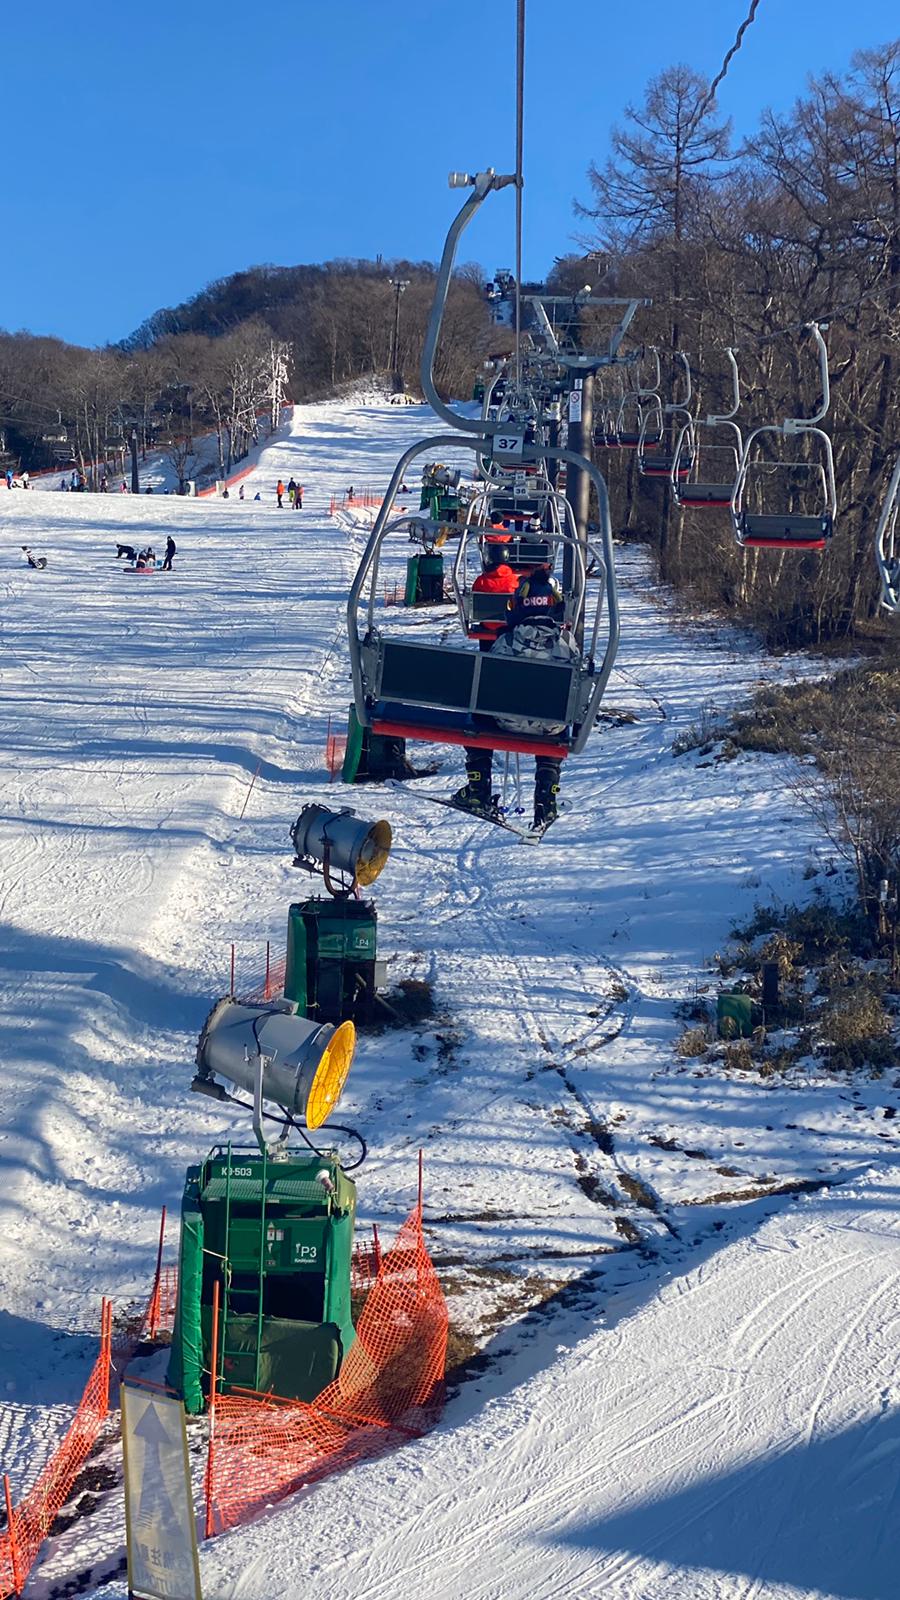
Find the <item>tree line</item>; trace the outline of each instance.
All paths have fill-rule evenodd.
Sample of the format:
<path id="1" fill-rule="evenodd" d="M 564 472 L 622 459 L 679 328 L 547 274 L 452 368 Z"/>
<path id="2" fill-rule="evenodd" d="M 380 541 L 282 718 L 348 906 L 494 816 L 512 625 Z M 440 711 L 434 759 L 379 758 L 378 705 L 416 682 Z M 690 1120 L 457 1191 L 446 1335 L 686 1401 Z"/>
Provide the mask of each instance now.
<path id="1" fill-rule="evenodd" d="M 699 390 L 698 415 L 727 410 L 731 392 L 724 346 L 737 349 L 742 387 L 741 428 L 815 412 L 819 396 L 819 371 L 801 330 L 813 320 L 826 324 L 833 400 L 825 426 L 833 438 L 838 490 L 837 534 L 825 556 L 742 550 L 729 535 L 726 513 L 681 514 L 666 494 L 639 479 L 632 451 L 597 453 L 608 474 L 617 524 L 654 542 L 665 579 L 690 589 L 703 601 L 737 609 L 778 645 L 816 642 L 873 630 L 878 609 L 871 540 L 888 473 L 900 441 L 900 40 L 854 56 L 847 71 L 815 77 L 789 114 L 764 113 L 757 133 L 735 150 L 729 124 L 720 120 L 706 80 L 685 66 L 671 67 L 649 83 L 642 105 L 628 108 L 613 134 L 610 159 L 589 169 L 590 194 L 578 208 L 599 274 L 594 293 L 651 295 L 654 305 L 635 326 L 664 352 L 664 381 L 674 384 L 673 351 L 688 351 Z M 782 494 L 775 510 L 799 508 L 817 493 L 814 441 L 781 441 L 764 435 L 759 471 L 749 484 L 758 505 Z M 568 291 L 584 284 L 585 256 L 559 259 L 554 282 Z M 773 465 L 780 452 L 797 457 L 796 471 L 783 474 Z"/>
<path id="2" fill-rule="evenodd" d="M 51 337 L 0 331 L 0 436 L 7 461 L 34 469 L 73 461 L 85 471 L 92 461 L 120 465 L 133 430 L 143 451 L 153 446 L 166 450 L 182 479 L 197 474 L 196 438 L 212 432 L 217 440 L 217 469 L 223 476 L 278 418 L 281 403 L 316 397 L 363 378 L 385 376 L 394 355 L 394 376 L 414 389 L 436 273 L 429 263 L 340 261 L 319 266 L 255 267 L 210 284 L 180 307 L 158 311 L 118 345 L 88 350 Z M 490 322 L 480 269 L 467 266 L 456 275 L 449 294 L 444 333 L 435 368 L 437 384 L 447 396 L 468 392 L 490 341 Z M 393 349 L 395 294 L 390 277 L 405 279 L 396 354 Z"/>

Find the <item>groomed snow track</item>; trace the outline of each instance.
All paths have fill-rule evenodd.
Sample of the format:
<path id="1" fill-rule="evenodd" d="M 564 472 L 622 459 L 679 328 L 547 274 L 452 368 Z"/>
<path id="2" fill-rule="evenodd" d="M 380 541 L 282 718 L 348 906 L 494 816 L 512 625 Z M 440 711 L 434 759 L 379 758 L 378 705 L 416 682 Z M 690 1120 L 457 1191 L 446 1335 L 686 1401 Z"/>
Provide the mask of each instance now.
<path id="1" fill-rule="evenodd" d="M 397 844 L 376 893 L 390 975 L 432 985 L 436 1012 L 412 1028 L 363 1040 L 345 1104 L 373 1150 L 360 1182 L 362 1216 L 392 1230 L 414 1198 L 416 1148 L 426 1147 L 426 1229 L 457 1328 L 455 1387 L 440 1428 L 426 1440 L 324 1485 L 202 1552 L 206 1592 L 242 1600 L 319 1591 L 348 1598 L 593 1596 L 733 1600 L 802 1595 L 885 1600 L 896 1588 L 888 1536 L 899 1440 L 893 1358 L 898 1310 L 894 1090 L 890 1082 L 765 1082 L 677 1062 L 675 1006 L 690 998 L 728 932 L 761 898 L 800 898 L 829 852 L 783 789 L 784 766 L 759 756 L 724 765 L 670 754 L 673 737 L 766 677 L 788 677 L 809 665 L 763 659 L 746 639 L 672 619 L 640 551 L 620 549 L 624 642 L 601 724 L 583 757 L 563 767 L 567 811 L 537 849 L 404 793 L 329 785 L 323 761 L 328 714 L 340 729 L 349 696 L 342 612 L 361 537 L 327 506 L 350 483 L 384 484 L 402 448 L 433 426 L 424 409 L 351 402 L 303 408 L 263 454 L 242 502 L 0 494 L 2 580 L 0 890 L 5 1079 L 3 1281 L 3 1463 L 20 1489 L 81 1390 L 101 1291 L 124 1303 L 145 1291 L 160 1203 L 177 1204 L 185 1166 L 223 1136 L 250 1137 L 241 1117 L 187 1095 L 195 1036 L 212 999 L 227 987 L 229 942 L 254 974 L 268 937 L 279 947 L 288 903 L 306 886 L 290 868 L 287 829 L 305 799 L 330 799 L 391 820 Z M 33 1580 L 35 1596 L 117 1561 L 122 1535 L 114 1496 L 50 1546 Z M 136 589 L 115 564 L 115 542 L 163 544 L 168 530 L 177 538 L 176 574 Z M 274 483 L 293 474 L 307 486 L 303 512 L 275 508 Z M 437 749 L 443 768 L 427 789 L 457 785 L 461 753 Z M 452 615 L 395 614 L 397 627 L 452 629 Z M 46 573 L 21 566 L 22 543 L 49 555 Z"/>

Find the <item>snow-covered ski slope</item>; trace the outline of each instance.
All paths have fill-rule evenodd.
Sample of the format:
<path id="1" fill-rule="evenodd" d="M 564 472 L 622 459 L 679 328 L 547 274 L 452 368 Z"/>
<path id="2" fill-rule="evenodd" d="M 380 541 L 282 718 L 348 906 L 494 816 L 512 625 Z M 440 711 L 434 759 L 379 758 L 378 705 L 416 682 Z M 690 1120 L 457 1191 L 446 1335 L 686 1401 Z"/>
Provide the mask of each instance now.
<path id="1" fill-rule="evenodd" d="M 265 939 L 282 947 L 287 905 L 309 886 L 291 867 L 288 828 L 305 800 L 319 798 L 391 820 L 396 846 L 375 892 L 390 975 L 433 983 L 436 1014 L 416 1027 L 362 1040 L 344 1106 L 373 1152 L 359 1175 L 360 1215 L 391 1232 L 414 1198 L 416 1148 L 426 1147 L 426 1231 L 449 1296 L 456 1358 L 484 1346 L 481 1369 L 454 1388 L 441 1426 L 429 1439 L 302 1494 L 258 1523 L 203 1549 L 206 1593 L 255 1600 L 278 1594 L 494 1596 L 887 1597 L 900 1589 L 888 1550 L 900 1439 L 893 1361 L 899 1303 L 893 1083 L 800 1077 L 762 1081 L 675 1057 L 676 1007 L 709 977 L 703 966 L 758 900 L 805 898 L 830 854 L 783 787 L 784 764 L 758 755 L 719 765 L 671 753 L 672 740 L 712 705 L 724 708 L 758 681 L 802 670 L 716 628 L 675 622 L 639 551 L 619 550 L 624 637 L 603 720 L 584 755 L 562 771 L 567 809 L 538 848 L 405 792 L 329 785 L 323 757 L 329 713 L 341 731 L 349 695 L 343 608 L 363 533 L 327 516 L 332 491 L 385 483 L 403 447 L 436 426 L 425 409 L 338 403 L 296 408 L 291 431 L 266 448 L 242 502 L 0 493 L 2 620 L 0 865 L 4 1083 L 0 1455 L 19 1490 L 81 1391 L 101 1292 L 126 1301 L 147 1291 L 160 1204 L 177 1207 L 185 1167 L 220 1139 L 250 1140 L 249 1118 L 188 1094 L 196 1035 L 212 1000 L 227 988 L 230 941 L 237 941 L 238 986 L 260 974 Z M 68 1534 L 34 1578 L 36 1594 L 116 1555 L 120 1534 L 95 1516 Z M 163 544 L 170 530 L 180 547 L 173 576 L 127 577 L 114 560 L 116 542 Z M 457 637 L 450 609 L 388 615 L 415 636 Z M 439 747 L 427 790 L 447 793 L 461 781 L 461 752 Z M 273 484 L 293 474 L 307 486 L 303 512 L 276 509 Z M 20 544 L 48 555 L 45 573 L 25 568 Z M 807 1180 L 832 1186 L 800 1197 L 772 1192 Z M 401 539 L 384 577 L 399 578 L 406 552 Z"/>

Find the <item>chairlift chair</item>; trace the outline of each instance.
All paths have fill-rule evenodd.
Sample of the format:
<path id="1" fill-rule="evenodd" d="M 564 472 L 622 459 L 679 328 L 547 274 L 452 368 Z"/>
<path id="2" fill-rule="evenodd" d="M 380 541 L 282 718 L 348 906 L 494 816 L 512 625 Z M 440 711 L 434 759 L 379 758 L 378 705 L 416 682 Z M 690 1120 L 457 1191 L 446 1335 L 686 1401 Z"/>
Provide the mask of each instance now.
<path id="1" fill-rule="evenodd" d="M 900 454 L 898 454 L 876 528 L 875 543 L 875 552 L 881 583 L 881 601 L 884 607 L 896 615 L 900 615 L 900 531 L 898 527 L 898 512 L 900 508 Z"/>
<path id="2" fill-rule="evenodd" d="M 739 544 L 747 548 L 763 548 L 801 551 L 822 551 L 833 534 L 837 503 L 837 496 L 832 442 L 829 435 L 818 426 L 829 410 L 830 394 L 827 348 L 819 325 L 814 323 L 807 328 L 816 342 L 822 385 L 822 399 L 818 411 L 809 418 L 787 418 L 781 423 L 766 424 L 754 429 L 746 438 L 731 498 L 732 522 Z M 782 439 L 804 436 L 819 442 L 822 454 L 821 461 L 808 463 L 787 460 L 765 463 L 774 471 L 792 470 L 797 467 L 808 467 L 817 479 L 819 504 L 816 512 L 749 512 L 745 505 L 748 471 L 755 463 L 753 457 L 755 442 L 768 433 Z"/>
<path id="3" fill-rule="evenodd" d="M 406 529 L 408 516 L 390 517 L 397 487 L 412 458 L 430 449 L 464 442 L 445 438 L 427 440 L 406 452 L 395 472 L 352 585 L 348 609 L 350 651 L 356 713 L 361 725 L 380 735 L 562 758 L 582 749 L 594 724 L 618 645 L 618 608 L 611 558 L 611 529 L 604 483 L 595 468 L 581 458 L 576 460 L 597 485 L 601 508 L 601 541 L 581 545 L 568 520 L 550 542 L 573 547 L 576 581 L 565 612 L 574 646 L 585 623 L 586 566 L 588 559 L 602 577 L 595 614 L 583 646 L 568 659 L 532 659 L 471 651 L 464 645 L 387 638 L 375 618 L 379 560 L 384 542 L 391 533 Z M 475 450 L 491 449 L 489 439 L 466 441 Z M 530 724 L 528 733 L 509 727 L 510 718 Z M 553 458 L 576 461 L 569 451 L 552 451 Z M 464 528 L 463 539 L 478 532 L 471 524 Z"/>
<path id="4" fill-rule="evenodd" d="M 540 521 L 541 531 L 532 529 L 520 534 L 479 524 L 476 504 L 463 529 L 451 575 L 451 581 L 461 622 L 467 637 L 481 640 L 496 639 L 500 624 L 506 622 L 511 597 L 509 593 L 476 590 L 469 578 L 470 557 L 474 545 L 479 553 L 478 574 L 485 570 L 485 557 L 491 545 L 502 545 L 507 551 L 507 564 L 518 575 L 525 577 L 545 561 L 556 567 L 559 549 L 577 536 L 574 515 L 568 501 L 544 480 L 528 498 L 531 506 L 531 521 Z M 581 614 L 584 600 L 582 576 L 586 575 L 584 562 L 575 561 L 575 591 L 566 597 L 565 623 L 571 628 Z M 498 496 L 494 494 L 489 502 L 495 508 Z"/>
<path id="5" fill-rule="evenodd" d="M 688 408 L 692 397 L 692 384 L 689 361 L 684 352 L 676 351 L 673 359 L 681 365 L 684 386 L 683 393 L 664 405 L 658 393 L 654 392 L 645 413 L 638 449 L 638 471 L 642 477 L 685 480 L 693 469 L 694 445 L 691 414 Z M 674 449 L 665 448 L 667 419 L 684 418 Z M 657 351 L 657 372 L 659 369 L 659 359 Z"/>
<path id="6" fill-rule="evenodd" d="M 743 441 L 740 427 L 734 420 L 740 405 L 739 374 L 734 350 L 729 346 L 725 352 L 731 368 L 734 402 L 727 413 L 708 414 L 704 421 L 687 420 L 683 425 L 675 446 L 675 459 L 679 460 L 689 438 L 693 461 L 692 470 L 686 476 L 673 471 L 671 480 L 675 502 L 684 509 L 717 509 L 730 507 L 743 449 Z M 703 442 L 702 429 L 729 430 L 734 441 L 730 444 L 707 444 Z M 722 464 L 718 473 L 708 471 L 711 457 L 715 457 L 715 466 Z M 706 476 L 701 477 L 701 466 L 707 468 Z"/>
<path id="7" fill-rule="evenodd" d="M 479 422 L 452 412 L 434 385 L 433 365 L 460 235 L 489 193 L 515 183 L 515 175 L 500 176 L 488 169 L 475 175 L 452 173 L 451 187 L 474 190 L 450 225 L 435 282 L 435 294 L 422 352 L 421 377 L 426 401 L 454 432 L 415 443 L 399 458 L 350 589 L 347 614 L 355 713 L 361 727 L 380 735 L 563 758 L 582 749 L 594 725 L 619 645 L 619 619 L 608 495 L 604 479 L 591 462 L 571 451 L 525 441 L 525 429 L 485 417 Z M 600 534 L 596 544 L 576 545 L 573 558 L 584 574 L 586 552 L 603 573 L 593 625 L 585 637 L 584 601 L 571 632 L 572 651 L 564 658 L 542 655 L 535 659 L 470 649 L 466 640 L 455 645 L 385 637 L 375 620 L 379 559 L 387 533 L 406 519 L 391 519 L 397 492 L 412 461 L 425 453 L 463 447 L 503 469 L 535 475 L 547 462 L 572 463 L 588 476 L 597 494 Z"/>

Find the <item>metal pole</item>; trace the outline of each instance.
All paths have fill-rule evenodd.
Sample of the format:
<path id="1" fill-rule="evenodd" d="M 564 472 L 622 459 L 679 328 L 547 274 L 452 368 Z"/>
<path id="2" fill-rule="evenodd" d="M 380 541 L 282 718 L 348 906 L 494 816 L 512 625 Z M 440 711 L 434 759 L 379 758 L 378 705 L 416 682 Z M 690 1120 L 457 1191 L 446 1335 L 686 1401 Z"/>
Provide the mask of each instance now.
<path id="1" fill-rule="evenodd" d="M 151 1341 L 155 1340 L 160 1314 L 160 1300 L 161 1270 L 167 1212 L 165 1204 L 161 1212 L 161 1218 L 153 1295 L 151 1299 L 150 1320 L 149 1332 Z"/>
<path id="2" fill-rule="evenodd" d="M 515 166 L 516 198 L 515 217 L 516 263 L 514 321 L 515 337 L 515 377 L 517 392 L 521 384 L 521 304 L 522 258 L 523 190 L 523 117 L 524 93 L 525 17 L 525 0 L 517 0 L 516 98 L 516 151 Z"/>
<path id="3" fill-rule="evenodd" d="M 131 460 L 131 492 L 134 494 L 139 494 L 138 452 L 138 441 L 136 429 L 133 429 L 130 442 Z"/>
<path id="4" fill-rule="evenodd" d="M 17 1596 L 22 1593 L 23 1583 L 19 1562 L 14 1514 L 9 1477 L 5 1472 L 3 1476 L 4 1493 L 14 1590 Z"/>
<path id="5" fill-rule="evenodd" d="M 399 350 L 400 306 L 401 296 L 409 285 L 410 280 L 395 279 L 388 279 L 389 283 L 394 288 L 395 300 L 390 359 L 390 365 L 395 391 L 399 392 L 403 387 L 403 376 L 399 370 Z"/>
<path id="6" fill-rule="evenodd" d="M 578 386 L 569 393 L 568 450 L 590 461 L 592 447 L 594 372 L 586 371 L 575 380 Z M 566 495 L 572 507 L 578 540 L 586 546 L 590 507 L 590 479 L 582 468 L 570 464 L 567 469 L 567 482 Z M 568 590 L 573 586 L 575 573 L 575 552 L 569 547 L 564 550 L 564 585 Z M 578 646 L 583 645 L 583 615 L 576 630 Z"/>
<path id="7" fill-rule="evenodd" d="M 551 416 L 548 426 L 548 435 L 547 439 L 548 447 L 555 450 L 559 448 L 561 429 L 561 420 L 559 415 Z M 559 473 L 559 464 L 557 460 L 551 459 L 546 464 L 548 482 L 552 489 L 556 489 Z"/>
<path id="8" fill-rule="evenodd" d="M 218 1351 L 219 1282 L 216 1278 L 213 1288 L 209 1406 L 208 1410 L 209 1422 L 208 1450 L 205 1489 L 206 1510 L 205 1525 L 205 1538 L 213 1537 L 214 1527 L 212 1505 L 216 1392 L 216 1374 Z"/>

